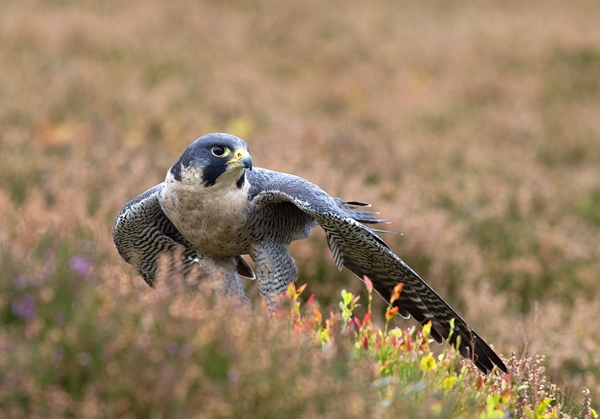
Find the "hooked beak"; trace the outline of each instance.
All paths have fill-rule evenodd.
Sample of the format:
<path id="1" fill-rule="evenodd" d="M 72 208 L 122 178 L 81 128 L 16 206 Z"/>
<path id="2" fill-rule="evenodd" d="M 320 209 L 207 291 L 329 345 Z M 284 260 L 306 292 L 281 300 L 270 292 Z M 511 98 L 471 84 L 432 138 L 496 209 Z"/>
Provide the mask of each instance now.
<path id="1" fill-rule="evenodd" d="M 231 159 L 226 163 L 235 167 L 246 168 L 252 170 L 252 159 L 248 151 L 244 150 L 236 150 L 233 154 Z"/>

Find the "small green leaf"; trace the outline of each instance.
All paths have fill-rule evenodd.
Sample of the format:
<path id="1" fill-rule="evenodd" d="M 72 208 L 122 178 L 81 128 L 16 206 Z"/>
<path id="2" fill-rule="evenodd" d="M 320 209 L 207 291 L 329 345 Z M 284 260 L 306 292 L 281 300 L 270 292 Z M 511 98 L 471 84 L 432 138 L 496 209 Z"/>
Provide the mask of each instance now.
<path id="1" fill-rule="evenodd" d="M 546 412 L 547 407 L 551 401 L 551 399 L 550 398 L 546 398 L 541 402 L 540 403 L 536 409 L 536 416 L 540 417 L 541 416 Z"/>
<path id="2" fill-rule="evenodd" d="M 535 419 L 535 415 L 531 408 L 529 406 L 525 406 L 524 408 L 524 412 L 526 415 L 527 419 Z"/>

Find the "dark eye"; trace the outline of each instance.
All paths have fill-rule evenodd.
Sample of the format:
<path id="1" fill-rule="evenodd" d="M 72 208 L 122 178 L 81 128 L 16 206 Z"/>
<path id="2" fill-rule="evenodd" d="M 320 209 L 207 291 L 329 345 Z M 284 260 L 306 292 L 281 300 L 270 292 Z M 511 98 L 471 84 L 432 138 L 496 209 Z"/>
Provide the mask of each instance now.
<path id="1" fill-rule="evenodd" d="M 221 146 L 214 146 L 212 149 L 213 156 L 214 155 L 219 157 L 224 155 L 225 153 L 225 148 Z"/>

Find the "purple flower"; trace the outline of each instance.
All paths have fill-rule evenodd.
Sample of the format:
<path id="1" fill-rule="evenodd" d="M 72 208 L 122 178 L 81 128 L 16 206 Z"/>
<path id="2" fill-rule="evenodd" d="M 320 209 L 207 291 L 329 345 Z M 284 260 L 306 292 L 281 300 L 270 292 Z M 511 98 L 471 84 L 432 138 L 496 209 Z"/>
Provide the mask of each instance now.
<path id="1" fill-rule="evenodd" d="M 165 346 L 166 351 L 171 355 L 173 355 L 178 351 L 179 347 L 179 346 L 176 342 L 172 341 L 169 341 Z"/>
<path id="2" fill-rule="evenodd" d="M 13 279 L 13 284 L 17 289 L 21 289 L 25 288 L 28 284 L 30 282 L 28 277 L 22 274 L 17 276 Z"/>
<path id="3" fill-rule="evenodd" d="M 16 387 L 20 385 L 21 384 L 21 380 L 19 375 L 13 372 L 9 372 L 5 375 L 4 380 L 4 382 L 8 385 L 12 387 Z"/>
<path id="4" fill-rule="evenodd" d="M 27 322 L 31 321 L 35 318 L 36 314 L 35 305 L 35 297 L 31 294 L 25 294 L 22 298 L 13 302 L 11 307 L 12 311 L 16 316 L 20 317 Z"/>
<path id="5" fill-rule="evenodd" d="M 90 261 L 84 258 L 77 256 L 75 256 L 70 259 L 69 264 L 71 270 L 81 277 L 85 278 L 91 275 L 92 271 L 92 265 Z"/>

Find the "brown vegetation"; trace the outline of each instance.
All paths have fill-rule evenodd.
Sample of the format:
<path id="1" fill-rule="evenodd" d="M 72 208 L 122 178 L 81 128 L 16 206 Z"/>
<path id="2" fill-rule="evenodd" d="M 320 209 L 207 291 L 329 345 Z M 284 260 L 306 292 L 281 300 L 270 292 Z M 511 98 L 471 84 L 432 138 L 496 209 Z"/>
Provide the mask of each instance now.
<path id="1" fill-rule="evenodd" d="M 600 7 L 591 1 L 461 2 L 347 1 L 143 1 L 115 1 L 4 1 L 0 6 L 0 238 L 2 305 L 8 314 L 28 320 L 26 296 L 18 290 L 42 286 L 48 276 L 72 271 L 81 276 L 93 275 L 102 284 L 131 284 L 123 278 L 139 280 L 113 249 L 110 233 L 115 216 L 125 202 L 162 180 L 168 168 L 191 141 L 209 131 L 226 131 L 248 140 L 255 165 L 302 175 L 337 196 L 371 202 L 404 236 L 384 236 L 400 256 L 438 290 L 500 354 L 545 355 L 547 369 L 559 384 L 590 387 L 594 396 L 600 393 L 600 306 L 596 300 L 600 285 Z M 320 234 L 292 247 L 304 281 L 324 305 L 344 287 L 357 294 L 362 286 L 346 272 L 337 273 Z M 38 294 L 54 302 L 52 288 Z"/>

